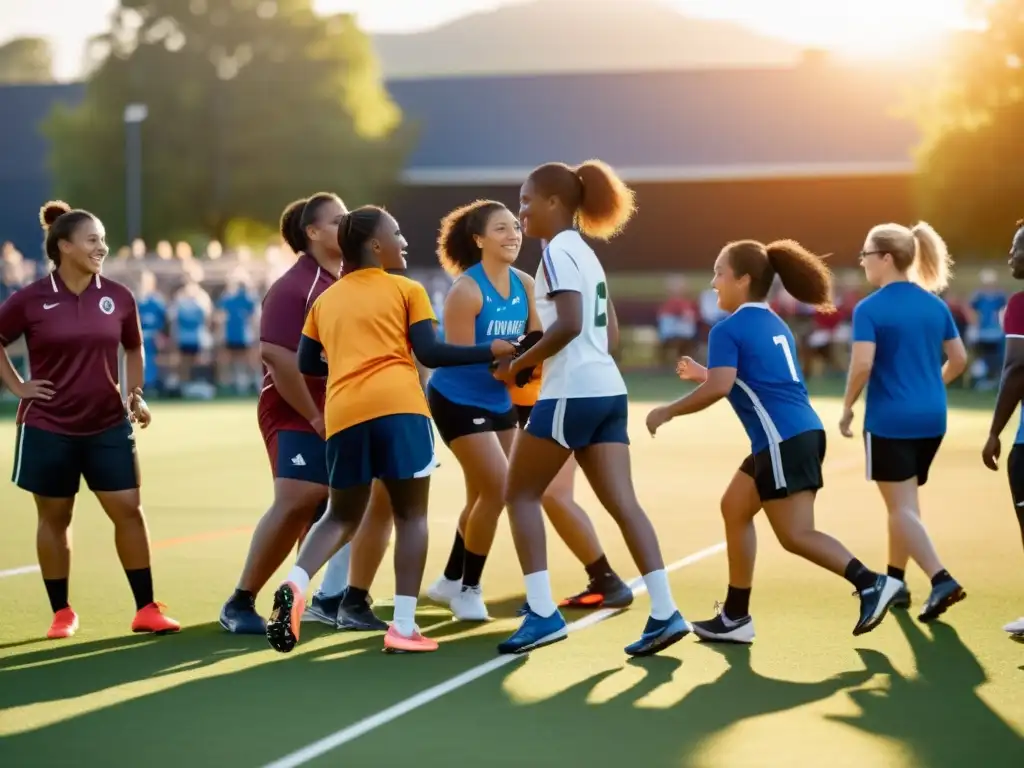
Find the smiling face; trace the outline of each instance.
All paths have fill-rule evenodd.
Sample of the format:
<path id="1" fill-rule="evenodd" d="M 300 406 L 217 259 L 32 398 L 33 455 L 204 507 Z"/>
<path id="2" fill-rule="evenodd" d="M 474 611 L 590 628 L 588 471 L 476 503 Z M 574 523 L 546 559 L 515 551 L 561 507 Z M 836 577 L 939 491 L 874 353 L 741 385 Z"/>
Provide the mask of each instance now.
<path id="1" fill-rule="evenodd" d="M 369 241 L 367 245 L 373 255 L 374 259 L 383 270 L 404 270 L 407 265 L 405 257 L 405 252 L 408 244 L 401 232 L 397 222 L 387 211 L 382 213 L 373 237 Z"/>
<path id="2" fill-rule="evenodd" d="M 555 222 L 560 203 L 557 197 L 543 194 L 531 177 L 521 186 L 519 217 L 523 234 L 529 237 L 549 241 L 559 228 Z"/>
<path id="3" fill-rule="evenodd" d="M 109 252 L 105 236 L 105 230 L 101 222 L 94 217 L 88 216 L 80 221 L 74 226 L 69 239 L 59 241 L 62 265 L 66 263 L 78 270 L 92 274 L 99 274 L 105 259 Z"/>
<path id="4" fill-rule="evenodd" d="M 716 260 L 714 267 L 714 276 L 711 284 L 718 297 L 718 306 L 724 311 L 732 313 L 746 302 L 749 291 L 750 276 L 745 275 L 740 278 L 736 277 L 731 264 L 728 250 L 723 250 Z"/>
<path id="5" fill-rule="evenodd" d="M 515 262 L 519 254 L 522 243 L 522 230 L 519 222 L 511 212 L 504 208 L 498 208 L 491 213 L 484 228 L 483 234 L 474 237 L 477 246 L 481 249 L 483 259 L 506 264 L 511 264 Z"/>

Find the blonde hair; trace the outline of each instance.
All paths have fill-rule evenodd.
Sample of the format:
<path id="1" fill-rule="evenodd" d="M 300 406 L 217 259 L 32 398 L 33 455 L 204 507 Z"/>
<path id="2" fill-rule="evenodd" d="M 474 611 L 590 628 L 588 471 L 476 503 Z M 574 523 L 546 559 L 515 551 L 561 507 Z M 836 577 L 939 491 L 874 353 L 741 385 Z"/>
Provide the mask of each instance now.
<path id="1" fill-rule="evenodd" d="M 922 221 L 909 228 L 899 224 L 891 223 L 877 225 L 869 232 L 868 239 L 872 244 L 872 250 L 890 254 L 897 270 L 907 275 L 909 280 L 932 293 L 941 293 L 947 288 L 951 279 L 953 261 L 944 240 L 930 224 Z"/>

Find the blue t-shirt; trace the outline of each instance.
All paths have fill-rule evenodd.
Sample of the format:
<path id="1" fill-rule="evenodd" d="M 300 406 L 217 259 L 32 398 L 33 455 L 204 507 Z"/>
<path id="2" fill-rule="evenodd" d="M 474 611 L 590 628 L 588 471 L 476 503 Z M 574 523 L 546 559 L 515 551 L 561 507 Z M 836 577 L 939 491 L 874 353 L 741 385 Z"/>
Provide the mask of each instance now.
<path id="1" fill-rule="evenodd" d="M 252 344 L 254 339 L 252 324 L 252 318 L 257 305 L 255 300 L 248 290 L 242 288 L 233 293 L 223 295 L 218 302 L 218 307 L 225 315 L 225 340 L 227 344 L 239 346 Z"/>
<path id="2" fill-rule="evenodd" d="M 905 439 L 939 437 L 945 435 L 947 419 L 947 391 L 942 379 L 943 343 L 959 336 L 953 316 L 945 302 L 914 283 L 904 281 L 891 283 L 859 302 L 853 313 L 853 342 L 872 342 L 876 345 L 874 361 L 867 387 L 864 427 L 866 432 L 882 437 Z"/>
<path id="3" fill-rule="evenodd" d="M 749 303 L 742 306 L 711 329 L 708 344 L 708 368 L 731 367 L 737 370 L 736 382 L 728 395 L 728 399 L 748 434 L 753 452 L 757 453 L 805 432 L 823 429 L 821 421 L 811 405 L 796 355 L 796 343 L 786 323 L 764 303 Z"/>
<path id="4" fill-rule="evenodd" d="M 1005 294 L 1000 289 L 984 289 L 977 292 L 971 300 L 971 306 L 977 316 L 978 340 L 984 342 L 998 342 L 1002 340 L 1003 333 L 998 313 L 1008 304 Z"/>
<path id="5" fill-rule="evenodd" d="M 488 279 L 480 263 L 464 271 L 465 276 L 475 281 L 479 287 L 483 300 L 483 305 L 475 321 L 475 344 L 488 343 L 496 339 L 513 340 L 525 334 L 529 315 L 529 303 L 525 287 L 516 271 L 511 271 L 511 289 L 508 297 L 502 296 Z M 451 402 L 476 407 L 495 413 L 507 413 L 512 407 L 511 396 L 506 385 L 493 377 L 488 363 L 439 368 L 432 373 L 429 385 Z"/>
<path id="6" fill-rule="evenodd" d="M 178 301 L 176 311 L 177 332 L 179 344 L 196 346 L 200 345 L 207 318 L 207 310 L 199 300 L 190 296 L 181 296 Z"/>
<path id="7" fill-rule="evenodd" d="M 138 300 L 138 309 L 142 333 L 147 352 L 151 349 L 156 349 L 156 340 L 160 333 L 165 330 L 167 322 L 167 305 L 161 296 L 155 293 L 151 293 Z"/>

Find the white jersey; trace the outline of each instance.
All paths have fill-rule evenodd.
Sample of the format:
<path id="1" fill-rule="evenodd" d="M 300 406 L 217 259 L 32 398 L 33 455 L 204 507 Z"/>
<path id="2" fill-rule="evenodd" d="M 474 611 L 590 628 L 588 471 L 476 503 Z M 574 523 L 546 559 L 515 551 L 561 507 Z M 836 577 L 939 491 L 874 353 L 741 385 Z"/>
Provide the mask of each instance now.
<path id="1" fill-rule="evenodd" d="M 625 382 L 608 348 L 608 294 L 605 272 L 594 252 L 576 230 L 565 230 L 554 237 L 543 252 L 541 264 L 535 279 L 535 298 L 538 315 L 545 331 L 558 319 L 553 294 L 568 291 L 580 293 L 582 298 L 583 323 L 581 333 L 555 355 L 544 361 L 539 399 L 608 397 L 628 394 Z"/>

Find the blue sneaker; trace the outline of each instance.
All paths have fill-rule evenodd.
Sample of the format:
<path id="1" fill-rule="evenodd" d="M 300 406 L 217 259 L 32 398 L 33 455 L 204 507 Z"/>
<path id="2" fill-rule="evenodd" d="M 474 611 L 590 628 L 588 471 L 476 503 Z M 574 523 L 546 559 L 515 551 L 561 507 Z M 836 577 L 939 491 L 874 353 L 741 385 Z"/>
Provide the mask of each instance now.
<path id="1" fill-rule="evenodd" d="M 498 653 L 503 654 L 521 654 L 563 640 L 567 637 L 567 624 L 561 613 L 557 610 L 548 617 L 542 617 L 528 608 L 523 621 L 519 629 L 505 641 L 498 645 Z"/>
<path id="2" fill-rule="evenodd" d="M 678 610 L 666 620 L 659 620 L 649 617 L 642 635 L 639 640 L 627 646 L 624 650 L 629 656 L 647 656 L 655 654 L 679 641 L 693 630 Z"/>
<path id="3" fill-rule="evenodd" d="M 244 635 L 265 635 L 266 629 L 266 624 L 263 618 L 256 612 L 254 598 L 242 599 L 233 598 L 224 604 L 219 618 L 219 622 L 223 629 L 233 634 Z"/>

